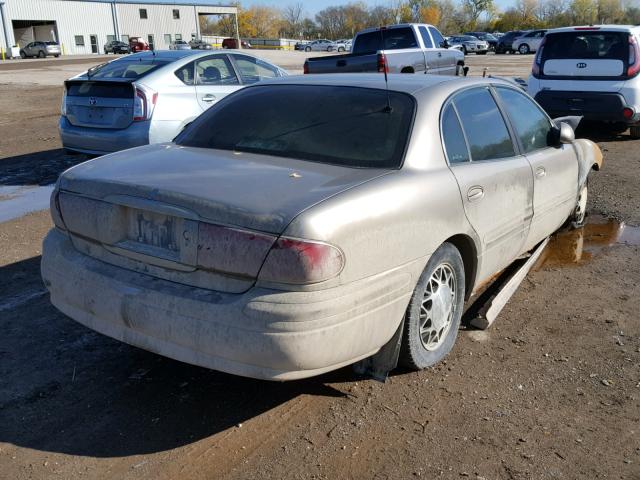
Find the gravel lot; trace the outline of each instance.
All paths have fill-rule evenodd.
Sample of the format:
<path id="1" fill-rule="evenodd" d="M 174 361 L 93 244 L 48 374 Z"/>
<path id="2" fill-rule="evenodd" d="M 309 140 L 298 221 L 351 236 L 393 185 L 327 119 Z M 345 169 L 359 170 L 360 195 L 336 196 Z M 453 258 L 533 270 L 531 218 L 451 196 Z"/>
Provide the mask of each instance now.
<path id="1" fill-rule="evenodd" d="M 598 141 L 605 154 L 605 167 L 591 178 L 589 224 L 583 230 L 557 233 L 536 270 L 530 274 L 489 332 L 465 329 L 446 362 L 420 373 L 396 371 L 386 384 L 357 378 L 348 368 L 310 380 L 279 384 L 244 379 L 183 364 L 116 342 L 84 328 L 57 312 L 50 304 L 39 276 L 41 239 L 52 224 L 46 211 L 34 212 L 0 224 L 0 479 L 52 478 L 151 478 L 155 479 L 346 478 L 547 479 L 640 479 L 640 324 L 638 320 L 640 293 L 640 155 L 640 142 L 627 136 L 604 137 L 598 132 L 582 132 Z M 96 63 L 98 57 L 67 64 L 66 60 L 0 64 L 0 209 L 11 198 L 1 190 L 47 185 L 64 169 L 85 157 L 63 155 L 56 129 L 61 93 L 60 81 Z M 468 56 L 472 74 L 481 74 L 486 65 L 490 74 L 527 76 L 531 56 Z M 293 71 L 299 70 L 306 54 L 290 52 L 256 52 Z"/>

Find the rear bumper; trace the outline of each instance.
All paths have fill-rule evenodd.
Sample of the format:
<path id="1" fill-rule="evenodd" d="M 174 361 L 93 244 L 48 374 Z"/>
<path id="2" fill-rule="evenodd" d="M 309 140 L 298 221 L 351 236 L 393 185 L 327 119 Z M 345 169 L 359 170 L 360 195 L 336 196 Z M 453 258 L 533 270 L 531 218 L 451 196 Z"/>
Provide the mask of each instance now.
<path id="1" fill-rule="evenodd" d="M 99 155 L 144 145 L 149 144 L 149 133 L 151 121 L 135 122 L 125 129 L 107 129 L 73 126 L 66 117 L 61 116 L 59 120 L 59 133 L 64 148 L 84 153 Z"/>
<path id="2" fill-rule="evenodd" d="M 42 260 L 42 277 L 51 295 L 51 301 L 59 310 L 85 326 L 126 343 L 181 361 L 238 375 L 271 380 L 289 380 L 317 375 L 352 363 L 373 354 L 392 337 L 403 315 L 413 288 L 410 274 L 405 272 L 387 273 L 352 284 L 315 292 L 285 292 L 255 287 L 243 294 L 231 294 L 189 287 L 109 265 L 78 252 L 65 233 L 54 228 L 44 240 Z"/>
<path id="3" fill-rule="evenodd" d="M 572 115 L 579 115 L 588 120 L 611 122 L 619 122 L 631 124 L 638 122 L 638 113 L 631 119 L 624 118 L 622 111 L 628 106 L 624 98 L 620 93 L 602 92 L 583 92 L 548 90 L 542 90 L 535 94 L 535 100 L 553 117 Z"/>

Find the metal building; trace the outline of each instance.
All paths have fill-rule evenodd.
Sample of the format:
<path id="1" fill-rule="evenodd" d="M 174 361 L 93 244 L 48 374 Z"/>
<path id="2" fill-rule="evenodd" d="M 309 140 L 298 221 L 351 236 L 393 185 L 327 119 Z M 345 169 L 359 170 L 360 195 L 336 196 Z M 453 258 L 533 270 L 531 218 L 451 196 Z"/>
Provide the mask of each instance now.
<path id="1" fill-rule="evenodd" d="M 0 0 L 0 47 L 6 50 L 12 46 L 23 46 L 33 41 L 56 41 L 61 44 L 65 54 L 81 54 L 102 53 L 105 42 L 116 39 L 127 42 L 130 37 L 141 37 L 156 49 L 168 49 L 171 42 L 177 40 L 189 41 L 193 38 L 200 38 L 199 19 L 201 15 L 237 15 L 237 7 L 221 5 L 213 0 Z"/>

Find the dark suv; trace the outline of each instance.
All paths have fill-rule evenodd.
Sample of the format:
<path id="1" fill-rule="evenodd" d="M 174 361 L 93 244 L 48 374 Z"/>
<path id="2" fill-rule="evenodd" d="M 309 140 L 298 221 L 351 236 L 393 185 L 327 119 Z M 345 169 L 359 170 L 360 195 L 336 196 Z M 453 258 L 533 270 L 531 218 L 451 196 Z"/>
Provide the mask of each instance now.
<path id="1" fill-rule="evenodd" d="M 515 53 L 512 47 L 513 41 L 528 32 L 527 30 L 515 30 L 513 31 L 509 31 L 499 38 L 495 50 L 495 54 Z"/>
<path id="2" fill-rule="evenodd" d="M 127 43 L 120 41 L 114 40 L 106 43 L 104 47 L 104 53 L 107 54 L 111 53 L 116 54 L 127 54 L 131 53 L 131 49 Z"/>

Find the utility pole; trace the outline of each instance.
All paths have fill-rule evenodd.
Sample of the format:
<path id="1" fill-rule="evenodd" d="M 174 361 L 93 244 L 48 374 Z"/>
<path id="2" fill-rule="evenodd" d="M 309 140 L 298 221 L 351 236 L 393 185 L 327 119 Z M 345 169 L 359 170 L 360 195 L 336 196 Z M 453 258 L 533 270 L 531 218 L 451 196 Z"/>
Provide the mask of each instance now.
<path id="1" fill-rule="evenodd" d="M 4 8 L 5 2 L 4 0 L 0 0 L 0 19 L 2 27 L 4 39 L 5 41 L 5 50 L 11 52 L 11 46 L 9 43 L 9 39 L 6 25 Z"/>
<path id="2" fill-rule="evenodd" d="M 242 45 L 239 33 L 238 13 L 237 9 L 234 17 L 235 19 L 236 39 L 236 44 L 238 49 L 242 49 Z"/>

